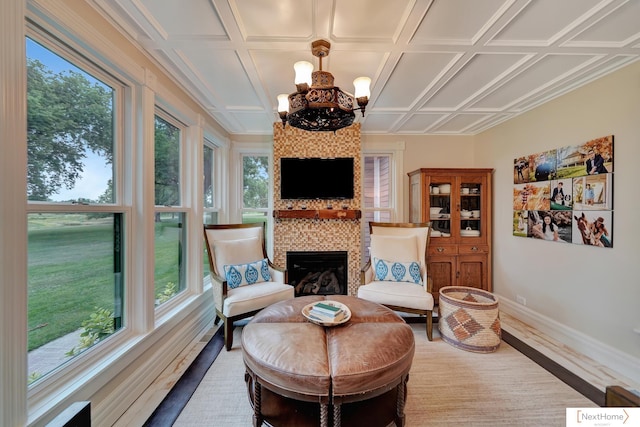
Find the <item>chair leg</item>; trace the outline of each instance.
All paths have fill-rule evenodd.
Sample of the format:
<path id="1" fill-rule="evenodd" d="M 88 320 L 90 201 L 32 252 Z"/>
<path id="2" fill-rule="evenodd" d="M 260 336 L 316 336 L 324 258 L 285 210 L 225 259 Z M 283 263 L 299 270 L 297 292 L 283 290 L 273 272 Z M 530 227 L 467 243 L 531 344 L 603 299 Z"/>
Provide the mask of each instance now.
<path id="1" fill-rule="evenodd" d="M 228 318 L 224 320 L 224 337 L 226 349 L 228 351 L 230 350 L 233 344 L 233 321 Z"/>
<path id="2" fill-rule="evenodd" d="M 428 312 L 427 310 L 426 328 L 427 336 L 429 341 L 433 341 L 433 323 L 432 312 L 430 309 Z"/>
<path id="3" fill-rule="evenodd" d="M 221 319 L 219 315 L 216 312 L 216 315 L 214 319 L 214 325 L 218 325 L 218 323 L 219 323 Z"/>

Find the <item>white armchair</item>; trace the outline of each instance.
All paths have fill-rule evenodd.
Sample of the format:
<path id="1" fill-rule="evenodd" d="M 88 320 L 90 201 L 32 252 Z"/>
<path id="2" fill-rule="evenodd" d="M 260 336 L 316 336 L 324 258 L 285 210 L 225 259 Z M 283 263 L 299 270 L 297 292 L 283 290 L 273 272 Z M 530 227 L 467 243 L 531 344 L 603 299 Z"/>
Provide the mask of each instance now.
<path id="1" fill-rule="evenodd" d="M 433 326 L 432 313 L 434 305 L 434 299 L 432 295 L 432 281 L 427 274 L 427 251 L 430 235 L 430 223 L 389 223 L 369 222 L 371 239 L 370 258 L 361 271 L 361 285 L 358 289 L 358 297 L 384 305 L 394 310 L 426 316 L 426 329 L 428 340 L 432 341 L 432 332 Z"/>
<path id="2" fill-rule="evenodd" d="M 226 351 L 230 350 L 233 343 L 233 322 L 245 318 L 252 316 L 262 309 L 274 303 L 294 297 L 294 288 L 287 284 L 287 271 L 272 264 L 267 255 L 264 242 L 264 226 L 260 224 L 223 224 L 221 225 L 204 225 L 204 235 L 210 267 L 216 316 L 215 323 L 222 319 L 224 323 L 224 332 Z"/>

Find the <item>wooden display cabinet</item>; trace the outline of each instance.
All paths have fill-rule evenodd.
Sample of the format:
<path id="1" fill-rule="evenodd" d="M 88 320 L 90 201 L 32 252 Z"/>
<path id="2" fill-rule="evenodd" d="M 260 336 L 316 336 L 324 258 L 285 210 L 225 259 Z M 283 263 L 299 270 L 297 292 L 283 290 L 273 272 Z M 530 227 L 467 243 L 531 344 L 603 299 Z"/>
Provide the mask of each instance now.
<path id="1" fill-rule="evenodd" d="M 492 195 L 492 169 L 423 168 L 408 173 L 410 185 L 409 197 L 410 213 L 410 222 L 432 222 L 432 231 L 428 254 L 428 273 L 433 281 L 434 297 L 437 303 L 440 288 L 447 286 L 469 286 L 492 292 L 491 271 Z"/>

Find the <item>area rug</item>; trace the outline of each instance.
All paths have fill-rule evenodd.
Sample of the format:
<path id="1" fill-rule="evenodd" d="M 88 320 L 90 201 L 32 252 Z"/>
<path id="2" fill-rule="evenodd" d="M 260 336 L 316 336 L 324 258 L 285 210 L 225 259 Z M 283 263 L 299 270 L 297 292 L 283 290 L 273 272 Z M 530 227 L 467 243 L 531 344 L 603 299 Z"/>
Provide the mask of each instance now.
<path id="1" fill-rule="evenodd" d="M 433 342 L 427 340 L 423 324 L 412 324 L 416 345 L 416 352 L 410 373 L 405 411 L 407 427 L 424 426 L 565 426 L 565 410 L 569 407 L 598 407 L 594 403 L 564 383 L 503 341 L 496 352 L 483 354 L 464 351 L 454 347 L 441 340 L 435 328 Z M 228 352 L 223 349 L 174 424 L 178 427 L 218 426 L 225 427 L 250 427 L 252 423 L 252 413 L 244 381 L 244 368 L 240 345 L 241 328 L 236 327 L 234 334 L 234 347 Z"/>

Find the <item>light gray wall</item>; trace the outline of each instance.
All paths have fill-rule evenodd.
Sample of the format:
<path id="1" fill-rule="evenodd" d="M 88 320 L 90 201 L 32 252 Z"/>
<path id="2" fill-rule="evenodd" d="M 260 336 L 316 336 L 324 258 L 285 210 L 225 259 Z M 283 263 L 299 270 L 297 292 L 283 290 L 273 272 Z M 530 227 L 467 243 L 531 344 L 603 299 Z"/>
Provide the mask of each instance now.
<path id="1" fill-rule="evenodd" d="M 616 360 L 640 381 L 640 333 L 632 330 L 640 328 L 640 192 L 638 162 L 640 157 L 640 63 L 636 63 L 561 97 L 477 136 L 474 146 L 476 167 L 494 167 L 494 293 L 513 302 L 518 294 L 524 296 L 527 302 L 526 309 L 514 304 L 511 308 L 533 321 L 540 315 L 540 326 L 549 329 L 564 341 L 573 340 L 566 335 L 577 337 L 572 344 L 600 359 Z M 515 157 L 564 146 L 578 144 L 609 134 L 614 134 L 614 219 L 613 224 L 614 248 L 608 249 L 512 237 L 512 217 L 513 161 Z"/>
<path id="2" fill-rule="evenodd" d="M 363 135 L 363 139 L 371 142 L 391 139 L 405 142 L 404 163 L 404 189 L 405 221 L 408 214 L 408 183 L 406 172 L 423 167 L 479 167 L 494 168 L 493 279 L 494 293 L 500 297 L 501 309 L 557 340 L 640 384 L 640 334 L 633 330 L 640 329 L 640 221 L 640 170 L 637 163 L 640 158 L 640 63 L 635 63 L 476 136 L 387 136 Z M 512 233 L 513 162 L 515 157 L 584 142 L 610 134 L 614 134 L 614 248 L 608 249 L 514 237 Z M 517 295 L 523 296 L 527 303 L 526 307 L 515 303 Z"/>

